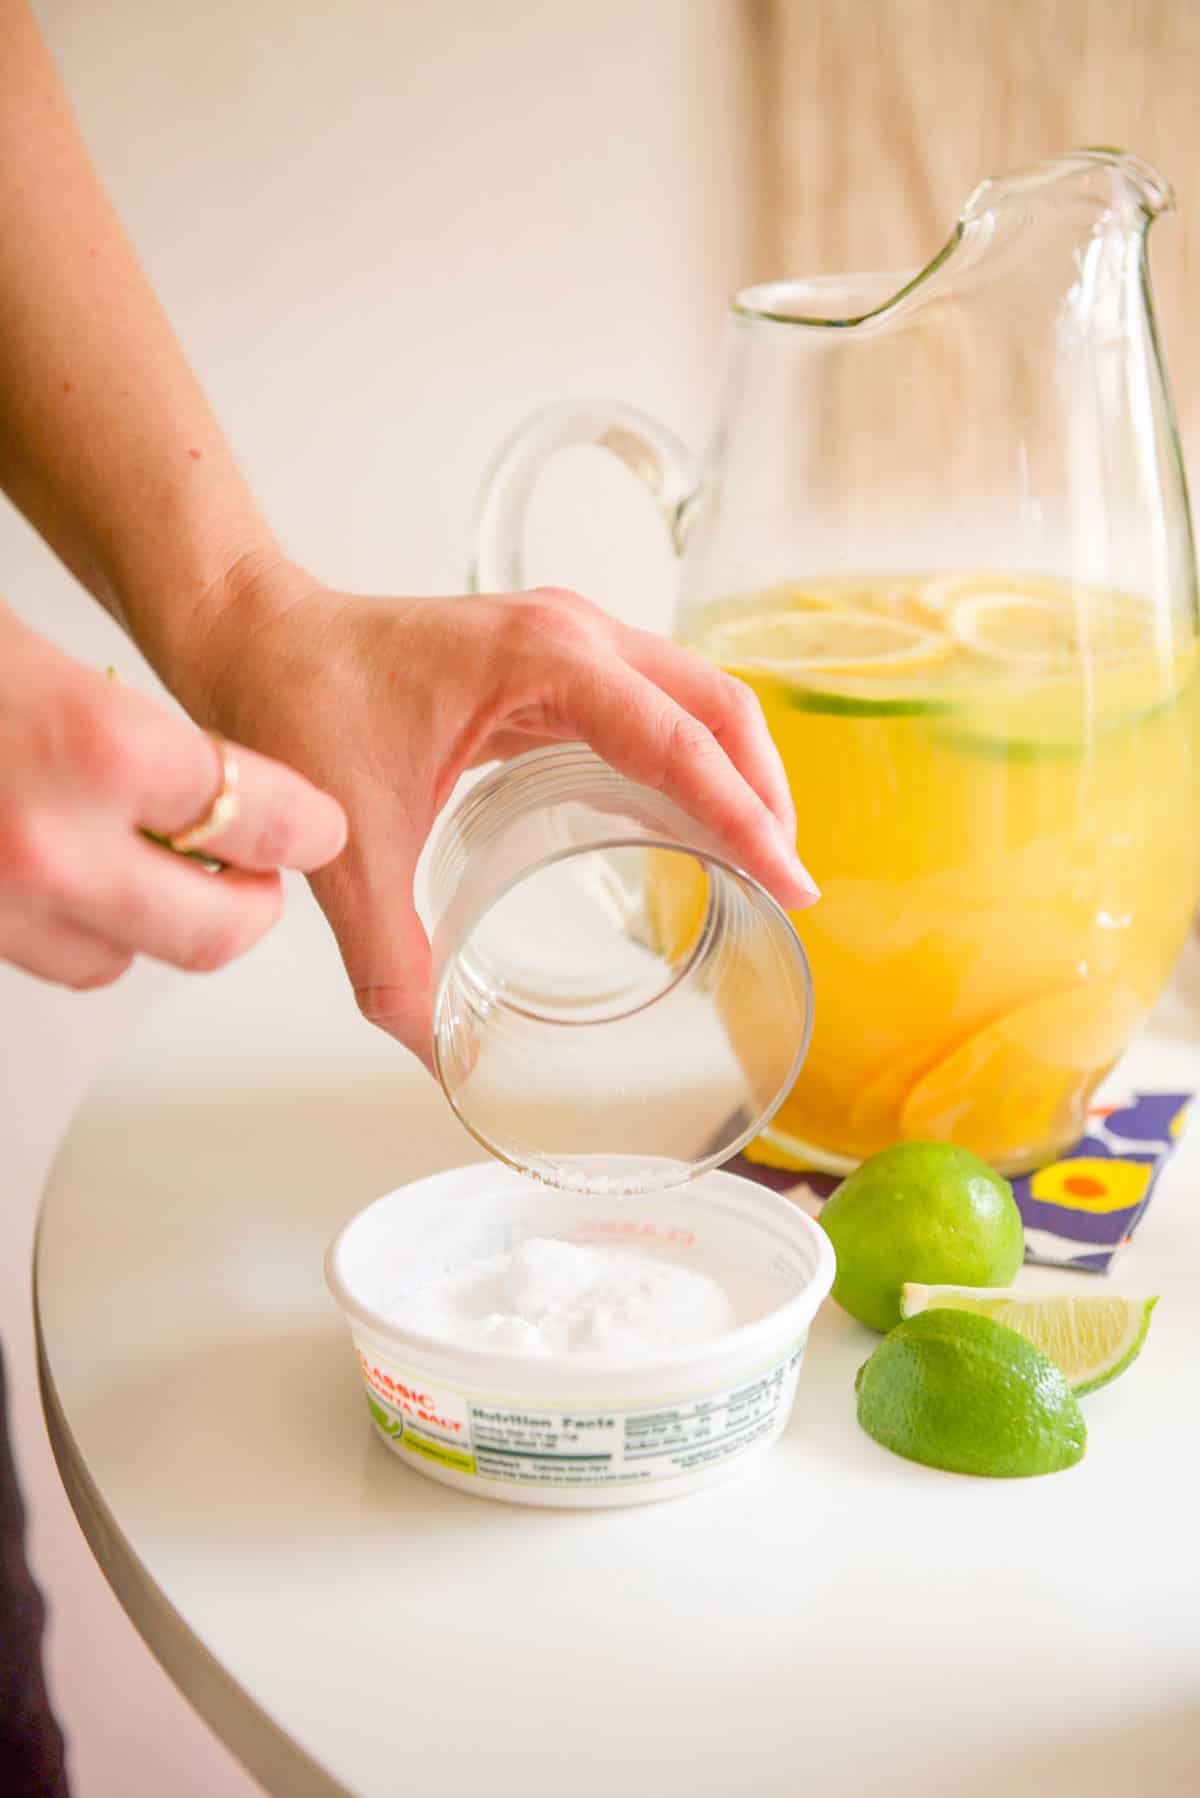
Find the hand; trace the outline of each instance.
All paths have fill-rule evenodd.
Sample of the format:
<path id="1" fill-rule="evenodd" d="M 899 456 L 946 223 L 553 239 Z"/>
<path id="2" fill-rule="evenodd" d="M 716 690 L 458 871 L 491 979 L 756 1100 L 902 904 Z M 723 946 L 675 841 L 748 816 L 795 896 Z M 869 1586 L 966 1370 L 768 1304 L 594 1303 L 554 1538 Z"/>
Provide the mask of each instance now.
<path id="1" fill-rule="evenodd" d="M 555 591 L 428 600 L 366 599 L 330 592 L 291 572 L 258 578 L 191 635 L 187 662 L 173 684 L 195 717 L 296 767 L 340 800 L 351 824 L 347 849 L 312 880 L 313 888 L 334 930 L 361 1011 L 430 1064 L 432 995 L 430 949 L 414 906 L 414 871 L 431 826 L 463 770 L 550 742 L 583 740 L 620 773 L 662 791 L 718 834 L 733 860 L 793 910 L 814 902 L 818 891 L 795 857 L 796 820 L 787 782 L 753 693 L 690 650 L 619 623 L 576 595 Z"/>
<path id="2" fill-rule="evenodd" d="M 251 947 L 277 920 L 281 906 L 280 866 L 312 871 L 339 853 L 346 836 L 341 807 L 299 775 L 238 747 L 238 813 L 203 848 L 230 865 L 217 874 L 146 840 L 142 832 L 177 833 L 207 814 L 223 777 L 214 745 L 197 727 L 159 705 L 75 664 L 0 608 L 0 958 L 46 979 L 84 990 L 117 980 L 139 952 L 188 970 L 214 970 Z"/>

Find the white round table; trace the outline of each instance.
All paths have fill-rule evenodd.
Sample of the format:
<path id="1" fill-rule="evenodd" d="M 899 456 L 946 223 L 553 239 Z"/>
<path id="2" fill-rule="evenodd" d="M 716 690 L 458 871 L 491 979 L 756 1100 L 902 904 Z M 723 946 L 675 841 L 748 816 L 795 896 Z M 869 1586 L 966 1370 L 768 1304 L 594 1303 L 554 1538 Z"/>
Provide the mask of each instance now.
<path id="1" fill-rule="evenodd" d="M 219 976 L 183 982 L 79 1113 L 48 1183 L 34 1270 L 45 1410 L 59 1465 L 81 1524 L 112 1586 L 155 1654 L 226 1743 L 273 1794 L 294 1798 L 434 1792 L 500 1798 L 741 1798 L 880 1798 L 1177 1795 L 1200 1788 L 1200 1433 L 1196 1393 L 1200 1304 L 1200 1123 L 1181 1147 L 1116 1278 L 1125 1290 L 1163 1293 L 1145 1353 L 1130 1374 L 1086 1402 L 1091 1445 L 1081 1467 L 1046 1479 L 989 1483 L 932 1472 L 888 1455 L 855 1422 L 853 1374 L 875 1339 L 829 1303 L 815 1324 L 792 1423 L 777 1450 L 744 1478 L 673 1504 L 590 1514 L 522 1509 L 461 1496 L 406 1469 L 372 1435 L 347 1334 L 322 1281 L 322 1254 L 335 1229 L 359 1206 L 398 1183 L 478 1155 L 424 1075 L 354 1014 L 325 925 L 298 893 L 285 924 L 250 960 Z M 1192 951 L 1132 1067 L 1149 1081 L 1199 1083 L 1200 959 Z M 1026 1269 L 1027 1285 L 1062 1284 L 1064 1276 Z"/>

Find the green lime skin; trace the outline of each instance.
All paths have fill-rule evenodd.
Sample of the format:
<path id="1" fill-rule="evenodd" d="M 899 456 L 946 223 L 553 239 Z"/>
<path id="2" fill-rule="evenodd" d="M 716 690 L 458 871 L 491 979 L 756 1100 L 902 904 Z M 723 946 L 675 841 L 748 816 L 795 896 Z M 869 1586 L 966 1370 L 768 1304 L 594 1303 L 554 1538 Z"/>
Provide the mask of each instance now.
<path id="1" fill-rule="evenodd" d="M 900 1322 L 900 1293 L 904 1282 L 938 1285 L 1005 1286 L 1013 1279 L 1025 1256 L 1023 1224 L 1009 1184 L 972 1152 L 945 1143 L 909 1142 L 883 1150 L 862 1164 L 827 1201 L 819 1220 L 833 1243 L 839 1264 L 832 1295 L 853 1317 L 884 1333 Z"/>
<path id="2" fill-rule="evenodd" d="M 1076 1400 L 1060 1370 L 1024 1337 L 982 1315 L 936 1308 L 905 1321 L 886 1337 L 859 1371 L 856 1382 L 859 1424 L 878 1442 L 900 1456 L 938 1469 L 986 1477 L 1030 1477 L 1064 1470 L 1080 1461 L 1086 1449 L 1086 1425 Z"/>

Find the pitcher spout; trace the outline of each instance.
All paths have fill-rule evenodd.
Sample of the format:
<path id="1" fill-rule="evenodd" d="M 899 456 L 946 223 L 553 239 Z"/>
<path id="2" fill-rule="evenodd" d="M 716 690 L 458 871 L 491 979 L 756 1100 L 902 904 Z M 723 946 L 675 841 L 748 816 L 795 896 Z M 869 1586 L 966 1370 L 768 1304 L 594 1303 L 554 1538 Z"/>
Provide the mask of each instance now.
<path id="1" fill-rule="evenodd" d="M 777 281 L 743 290 L 732 301 L 733 316 L 744 321 L 844 331 L 864 327 L 874 330 L 953 289 L 965 277 L 983 268 L 1012 275 L 1014 245 L 1021 245 L 1021 265 L 1029 278 L 1053 278 L 1052 267 L 1059 260 L 1072 281 L 1077 258 L 1100 232 L 1121 257 L 1123 244 L 1132 263 L 1141 256 L 1147 224 L 1175 204 L 1170 183 L 1142 157 L 1119 149 L 1100 147 L 1077 150 L 980 183 L 970 195 L 949 238 L 923 268 L 869 275 Z"/>
<path id="2" fill-rule="evenodd" d="M 1176 204 L 1170 183 L 1147 161 L 1133 153 L 1110 147 L 1093 147 L 1072 152 L 1026 167 L 1004 177 L 986 179 L 973 190 L 959 218 L 962 229 L 1013 205 L 1027 211 L 1035 204 L 1062 204 L 1074 199 L 1103 209 L 1126 204 L 1150 221 Z"/>

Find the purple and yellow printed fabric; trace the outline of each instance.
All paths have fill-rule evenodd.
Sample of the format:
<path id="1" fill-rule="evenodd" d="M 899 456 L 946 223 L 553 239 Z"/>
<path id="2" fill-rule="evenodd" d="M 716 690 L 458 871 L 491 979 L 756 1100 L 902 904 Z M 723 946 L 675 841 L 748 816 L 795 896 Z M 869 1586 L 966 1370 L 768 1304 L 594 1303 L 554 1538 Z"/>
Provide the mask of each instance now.
<path id="1" fill-rule="evenodd" d="M 1193 1095 L 1185 1092 L 1132 1094 L 1125 1103 L 1091 1108 L 1087 1134 L 1058 1160 L 1013 1181 L 1013 1192 L 1025 1224 L 1027 1262 L 1105 1273 L 1144 1215 L 1159 1177 L 1181 1137 Z M 840 1183 L 837 1176 L 814 1172 L 801 1175 L 755 1163 L 742 1154 L 726 1165 L 728 1169 L 791 1196 L 814 1214 Z"/>

